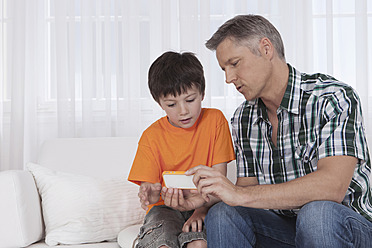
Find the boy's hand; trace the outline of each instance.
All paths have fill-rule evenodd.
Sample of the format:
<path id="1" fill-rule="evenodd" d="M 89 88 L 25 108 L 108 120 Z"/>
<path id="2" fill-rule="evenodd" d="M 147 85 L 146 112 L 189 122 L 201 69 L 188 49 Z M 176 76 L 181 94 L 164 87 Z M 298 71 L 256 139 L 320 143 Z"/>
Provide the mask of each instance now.
<path id="1" fill-rule="evenodd" d="M 196 232 L 201 232 L 203 229 L 203 223 L 208 210 L 209 209 L 205 207 L 201 207 L 203 208 L 196 209 L 192 215 L 184 224 L 182 230 L 184 232 L 191 232 L 189 231 Z"/>
<path id="2" fill-rule="evenodd" d="M 164 201 L 164 204 L 177 210 L 182 211 L 194 210 L 203 206 L 205 202 L 203 198 L 201 196 L 197 191 L 198 190 L 185 190 L 173 188 L 169 188 L 163 187 L 162 192 L 162 197 Z"/>
<path id="3" fill-rule="evenodd" d="M 156 183 L 154 184 L 146 182 L 142 182 L 139 189 L 138 197 L 140 198 L 141 206 L 144 210 L 148 210 L 148 205 L 153 204 L 158 202 L 160 198 L 161 186 L 161 184 L 160 183 Z"/>

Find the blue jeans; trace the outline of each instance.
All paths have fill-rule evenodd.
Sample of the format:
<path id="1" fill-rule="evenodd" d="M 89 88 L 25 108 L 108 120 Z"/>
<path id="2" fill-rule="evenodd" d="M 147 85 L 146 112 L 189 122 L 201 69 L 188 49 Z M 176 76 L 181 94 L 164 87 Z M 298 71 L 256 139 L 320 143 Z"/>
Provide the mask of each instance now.
<path id="1" fill-rule="evenodd" d="M 209 210 L 205 221 L 207 232 L 207 239 L 208 247 L 215 248 L 242 247 L 267 247 L 271 248 L 280 247 L 314 247 L 318 248 L 329 247 L 341 248 L 346 247 L 355 247 L 366 248 L 372 247 L 372 223 L 362 216 L 351 209 L 338 203 L 327 201 L 316 201 L 307 204 L 301 208 L 296 217 L 288 217 L 277 214 L 269 210 L 258 209 L 243 207 L 232 207 L 222 202 L 215 205 Z"/>

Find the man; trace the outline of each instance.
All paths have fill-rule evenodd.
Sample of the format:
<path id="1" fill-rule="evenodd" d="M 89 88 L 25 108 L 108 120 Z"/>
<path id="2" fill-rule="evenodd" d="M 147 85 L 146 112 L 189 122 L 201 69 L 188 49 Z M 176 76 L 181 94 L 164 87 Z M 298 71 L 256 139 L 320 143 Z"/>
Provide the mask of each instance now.
<path id="1" fill-rule="evenodd" d="M 207 206 L 221 199 L 222 201 L 211 208 L 206 217 L 208 247 L 372 247 L 372 194 L 370 182 L 371 167 L 364 129 L 360 101 L 355 91 L 349 86 L 327 75 L 321 74 L 312 75 L 301 73 L 286 62 L 281 36 L 272 24 L 263 17 L 254 15 L 242 15 L 234 18 L 223 24 L 206 44 L 209 49 L 215 50 L 217 59 L 226 76 L 226 83 L 235 85 L 236 89 L 245 97 L 246 101 L 238 107 L 232 119 L 232 133 L 235 146 L 238 178 L 235 186 L 218 172 L 204 166 L 198 166 L 189 170 L 188 174 L 194 174 L 194 181 Z M 165 204 L 175 208 L 186 209 L 197 204 L 201 204 L 201 200 L 189 194 L 185 195 L 182 191 L 162 189 Z"/>

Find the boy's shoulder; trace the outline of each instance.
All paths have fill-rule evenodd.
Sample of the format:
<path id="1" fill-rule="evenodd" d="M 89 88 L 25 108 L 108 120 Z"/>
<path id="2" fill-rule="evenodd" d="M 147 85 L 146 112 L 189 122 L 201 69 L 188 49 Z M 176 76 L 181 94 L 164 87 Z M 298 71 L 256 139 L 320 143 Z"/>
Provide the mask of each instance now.
<path id="1" fill-rule="evenodd" d="M 164 121 L 168 121 L 165 119 L 168 117 L 164 116 L 155 121 L 143 131 L 142 136 L 145 135 L 149 135 L 153 133 L 157 133 L 161 131 L 163 129 Z"/>
<path id="2" fill-rule="evenodd" d="M 203 114 L 201 118 L 204 119 L 217 119 L 215 120 L 225 119 L 225 117 L 221 110 L 213 108 L 203 108 Z"/>
<path id="3" fill-rule="evenodd" d="M 214 115 L 218 116 L 223 115 L 222 111 L 218 109 L 214 108 L 203 108 L 204 113 L 206 113 L 210 115 Z"/>

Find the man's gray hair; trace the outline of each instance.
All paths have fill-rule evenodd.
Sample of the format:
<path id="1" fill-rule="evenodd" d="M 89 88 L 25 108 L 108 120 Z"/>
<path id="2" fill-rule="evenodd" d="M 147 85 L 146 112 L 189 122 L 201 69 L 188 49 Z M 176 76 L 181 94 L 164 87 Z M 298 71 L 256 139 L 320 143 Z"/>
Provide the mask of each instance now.
<path id="1" fill-rule="evenodd" d="M 257 15 L 239 15 L 225 22 L 213 35 L 205 44 L 207 48 L 213 51 L 217 49 L 218 45 L 222 42 L 227 38 L 231 39 L 238 44 L 247 46 L 251 51 L 254 54 L 259 56 L 260 54 L 258 47 L 260 40 L 265 37 L 269 39 L 273 45 L 281 59 L 285 61 L 284 47 L 282 39 L 280 34 L 278 31 L 268 20 L 261 16 Z"/>

